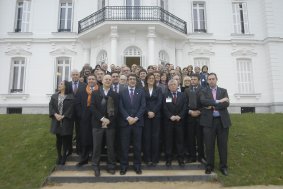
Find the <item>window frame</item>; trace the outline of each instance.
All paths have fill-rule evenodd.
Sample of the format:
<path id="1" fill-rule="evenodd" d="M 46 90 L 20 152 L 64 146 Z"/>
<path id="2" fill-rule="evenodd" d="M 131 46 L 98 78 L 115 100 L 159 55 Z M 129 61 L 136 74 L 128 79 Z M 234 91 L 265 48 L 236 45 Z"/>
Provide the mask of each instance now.
<path id="1" fill-rule="evenodd" d="M 72 0 L 60 0 L 59 3 L 59 8 L 58 13 L 59 11 L 58 20 L 58 32 L 72 32 L 73 30 L 74 13 L 74 4 Z M 64 3 L 66 3 L 65 10 L 64 22 L 64 26 L 65 27 L 61 28 L 61 21 L 62 5 Z M 71 15 L 70 28 L 66 28 L 68 27 L 68 15 L 69 11 L 68 13 L 70 7 L 71 7 Z M 69 8 L 68 4 L 70 4 L 71 2 L 71 5 Z"/>
<path id="2" fill-rule="evenodd" d="M 233 30 L 235 34 L 250 34 L 249 22 L 248 13 L 248 7 L 247 2 L 232 2 L 233 26 Z M 242 8 L 240 6 L 241 4 Z"/>
<path id="3" fill-rule="evenodd" d="M 252 59 L 248 58 L 237 58 L 236 61 L 237 74 L 237 78 L 238 92 L 241 94 L 254 94 L 255 88 L 254 90 L 254 85 L 253 70 Z M 245 63 L 248 65 L 240 65 L 240 63 Z"/>
<path id="4" fill-rule="evenodd" d="M 24 57 L 12 57 L 11 59 L 10 76 L 9 90 L 9 94 L 23 94 L 25 91 L 25 87 L 26 73 L 26 69 L 27 59 Z M 15 67 L 19 67 L 18 72 L 18 73 L 16 84 L 17 85 L 14 89 L 15 81 Z M 19 65 L 17 66 L 15 66 L 15 62 L 18 61 L 19 61 Z M 23 67 L 23 72 L 22 70 Z"/>
<path id="5" fill-rule="evenodd" d="M 194 63 L 194 67 L 198 66 L 199 68 L 200 66 L 200 70 L 205 64 L 210 70 L 210 58 L 206 57 L 196 57 L 193 59 Z"/>
<path id="6" fill-rule="evenodd" d="M 97 53 L 96 61 L 96 65 L 101 65 L 103 63 L 108 63 L 108 55 L 106 50 L 100 50 L 98 54 Z"/>
<path id="7" fill-rule="evenodd" d="M 206 2 L 204 1 L 193 1 L 192 4 L 192 25 L 193 29 L 192 27 L 194 33 L 207 33 L 207 21 L 206 6 Z M 204 25 L 204 29 L 200 29 L 201 23 L 200 17 L 200 13 L 199 11 L 200 9 L 199 4 L 203 4 L 203 12 L 204 16 L 203 14 L 204 20 L 203 18 Z M 200 28 L 196 28 L 195 25 L 195 19 L 194 14 L 195 6 L 193 5 L 197 4 L 197 9 L 196 7 L 197 13 L 197 17 L 198 27 Z"/>
<path id="8" fill-rule="evenodd" d="M 58 79 L 60 71 L 59 73 L 58 69 L 59 65 L 59 61 L 63 60 L 62 70 L 63 76 L 62 74 L 60 82 L 64 80 L 70 81 L 71 75 L 71 68 L 72 58 L 67 56 L 60 56 L 55 58 L 55 71 L 54 69 L 55 77 L 55 90 L 58 89 L 58 83 L 59 85 Z M 69 70 L 68 74 L 66 74 L 66 70 L 65 68 L 67 67 L 65 62 L 66 60 L 70 61 L 68 63 Z"/>
<path id="9" fill-rule="evenodd" d="M 15 21 L 14 26 L 14 31 L 17 32 L 28 32 L 30 31 L 31 21 L 31 0 L 20 0 L 16 1 Z M 19 8 L 21 8 L 21 15 L 19 18 Z M 22 4 L 20 7 L 19 4 L 22 3 Z M 19 21 L 20 19 L 20 23 L 19 25 Z"/>

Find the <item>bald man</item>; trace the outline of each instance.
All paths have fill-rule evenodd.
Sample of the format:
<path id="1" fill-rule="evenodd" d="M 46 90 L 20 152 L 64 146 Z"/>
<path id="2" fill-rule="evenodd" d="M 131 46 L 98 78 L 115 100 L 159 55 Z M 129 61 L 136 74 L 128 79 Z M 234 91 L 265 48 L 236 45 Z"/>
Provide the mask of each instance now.
<path id="1" fill-rule="evenodd" d="M 109 75 L 105 75 L 102 80 L 102 87 L 100 87 L 99 91 L 95 92 L 92 97 L 91 106 L 92 115 L 92 119 L 93 149 L 93 156 L 92 160 L 93 160 L 94 173 L 96 177 L 100 177 L 100 168 L 99 163 L 100 165 L 101 148 L 103 139 L 103 135 L 106 135 L 107 153 L 108 160 L 107 161 L 107 172 L 111 174 L 115 174 L 115 157 L 114 148 L 115 134 L 115 130 L 117 126 L 117 119 L 119 99 L 118 94 L 114 92 L 111 88 L 112 82 L 112 77 Z"/>

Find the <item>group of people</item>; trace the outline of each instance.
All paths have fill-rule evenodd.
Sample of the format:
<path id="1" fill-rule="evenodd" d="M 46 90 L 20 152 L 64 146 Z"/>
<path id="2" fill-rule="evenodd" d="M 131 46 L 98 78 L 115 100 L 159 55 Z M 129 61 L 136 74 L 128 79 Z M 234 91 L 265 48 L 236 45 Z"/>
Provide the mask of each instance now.
<path id="1" fill-rule="evenodd" d="M 106 149 L 107 159 L 107 173 L 115 174 L 117 160 L 120 164 L 120 175 L 126 175 L 129 165 L 129 148 L 133 149 L 133 167 L 136 174 L 142 174 L 142 161 L 148 166 L 156 166 L 159 162 L 161 154 L 164 154 L 166 167 L 170 167 L 174 158 L 182 168 L 187 163 L 199 161 L 205 164 L 205 173 L 210 175 L 214 168 L 214 161 L 215 141 L 217 141 L 220 160 L 220 170 L 224 175 L 228 175 L 227 166 L 227 146 L 229 129 L 231 123 L 228 111 L 229 101 L 227 90 L 217 86 L 218 79 L 216 73 L 208 73 L 208 66 L 203 66 L 202 68 L 190 66 L 182 69 L 171 64 L 148 66 L 147 70 L 134 64 L 130 67 L 125 65 L 121 67 L 112 64 L 109 72 L 107 63 L 103 63 L 92 69 L 89 65 L 85 65 L 81 71 L 71 70 L 72 81 L 63 81 L 59 83 L 57 92 L 52 95 L 49 105 L 49 115 L 52 121 L 51 126 L 51 132 L 56 135 L 57 163 L 64 165 L 68 156 L 72 154 L 73 131 L 75 126 L 76 151 L 80 156 L 80 160 L 77 166 L 82 166 L 87 163 L 91 155 L 95 177 L 100 177 L 100 163 L 102 150 Z"/>

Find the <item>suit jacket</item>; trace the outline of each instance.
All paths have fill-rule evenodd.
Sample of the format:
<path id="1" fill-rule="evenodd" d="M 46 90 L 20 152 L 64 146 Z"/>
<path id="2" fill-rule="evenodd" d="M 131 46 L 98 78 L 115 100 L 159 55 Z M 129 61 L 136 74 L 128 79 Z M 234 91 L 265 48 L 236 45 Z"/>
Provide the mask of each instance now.
<path id="1" fill-rule="evenodd" d="M 203 107 L 203 108 L 201 112 L 200 125 L 201 125 L 205 127 L 212 127 L 213 115 L 213 106 L 215 110 L 219 111 L 222 123 L 224 128 L 227 128 L 231 126 L 231 122 L 229 114 L 227 108 L 229 106 L 229 102 L 220 103 L 216 103 L 216 102 L 213 98 L 212 92 L 210 88 L 206 87 L 207 88 L 203 88 L 200 94 L 200 100 Z M 217 87 L 216 96 L 216 100 L 219 100 L 225 97 L 229 98 L 228 97 L 228 94 L 226 89 L 223 88 Z"/>
<path id="2" fill-rule="evenodd" d="M 73 94 L 75 98 L 76 102 L 78 102 L 78 98 L 79 92 L 80 94 L 83 90 L 84 92 L 87 85 L 86 83 L 82 82 L 78 82 L 78 89 L 76 93 L 75 94 L 73 90 L 72 90 L 73 92 Z M 74 113 L 72 114 L 74 114 L 73 118 L 77 120 L 78 118 L 79 120 L 77 109 L 78 108 L 74 108 Z M 73 89 L 72 87 L 72 81 L 70 81 L 69 84 L 71 88 Z"/>
<path id="3" fill-rule="evenodd" d="M 49 103 L 49 116 L 52 120 L 51 121 L 51 127 L 50 132 L 54 134 L 67 135 L 71 135 L 73 131 L 73 124 L 72 117 L 73 119 L 74 106 L 75 102 L 74 98 L 72 94 L 67 95 L 64 101 L 63 102 L 63 111 L 62 115 L 64 115 L 64 120 L 63 118 L 62 122 L 57 121 L 54 115 L 55 113 L 59 114 L 58 105 L 58 98 L 59 94 L 57 93 L 56 93 L 51 96 L 51 99 Z"/>
<path id="4" fill-rule="evenodd" d="M 80 127 L 79 128 L 80 139 L 81 145 L 85 146 L 88 145 L 92 145 L 92 134 L 91 115 L 90 107 L 87 107 L 87 103 L 88 95 L 86 91 L 86 86 L 85 85 L 84 90 L 78 90 L 78 92 L 76 94 L 76 109 L 77 117 L 79 120 Z M 94 92 L 92 92 L 91 96 L 95 95 L 94 94 Z"/>
<path id="5" fill-rule="evenodd" d="M 208 87 L 207 78 L 207 74 L 209 73 L 205 73 L 201 72 L 200 75 L 200 83 L 202 87 Z"/>
<path id="6" fill-rule="evenodd" d="M 149 112 L 153 112 L 155 113 L 155 117 L 160 117 L 161 108 L 162 100 L 162 89 L 158 87 L 157 87 L 153 88 L 153 89 L 151 97 L 148 89 L 144 88 L 145 93 L 146 107 L 145 115 L 147 118 L 147 113 Z"/>
<path id="7" fill-rule="evenodd" d="M 171 122 L 170 117 L 176 115 L 180 116 L 181 118 L 181 122 L 184 118 L 186 113 L 187 104 L 185 94 L 181 92 L 177 92 L 177 97 L 176 104 L 173 103 L 173 97 L 171 92 L 169 91 L 165 93 L 163 100 L 163 111 L 165 116 L 165 120 Z M 166 98 L 168 98 L 168 97 L 172 99 L 172 102 L 166 102 Z"/>
<path id="8" fill-rule="evenodd" d="M 122 91 L 126 89 L 127 89 L 127 85 L 121 84 L 117 84 L 118 86 L 118 94 L 122 93 L 120 92 Z M 114 92 L 114 84 L 112 84 L 111 88 Z"/>
<path id="9" fill-rule="evenodd" d="M 92 118 L 92 127 L 98 128 L 102 128 L 102 123 L 100 120 L 104 117 L 109 119 L 110 121 L 110 125 L 109 123 L 108 128 L 115 128 L 117 125 L 118 110 L 119 102 L 119 95 L 110 89 L 108 92 L 107 97 L 107 102 L 103 107 L 102 102 L 102 101 L 105 95 L 103 93 L 103 89 L 101 86 L 100 90 L 96 91 L 92 97 L 91 107 L 92 113 L 93 111 Z M 109 109 L 111 108 L 112 109 L 113 107 L 113 111 Z M 108 114 L 109 110 L 110 111 L 112 112 Z M 107 112 L 105 111 L 106 109 L 107 106 Z"/>
<path id="10" fill-rule="evenodd" d="M 127 119 L 129 116 L 138 118 L 138 120 L 135 125 L 138 126 L 143 126 L 144 124 L 144 120 L 143 118 L 146 107 L 145 97 L 143 88 L 138 88 L 136 87 L 134 92 L 133 103 L 131 103 L 131 101 L 128 88 L 124 90 L 120 93 L 119 107 L 120 115 L 120 126 L 123 127 L 128 126 L 128 122 Z"/>
<path id="11" fill-rule="evenodd" d="M 202 89 L 200 85 L 199 84 L 195 90 L 194 91 L 193 86 L 191 86 L 188 88 L 186 88 L 184 92 L 187 99 L 188 110 L 201 110 L 200 94 L 201 90 Z"/>

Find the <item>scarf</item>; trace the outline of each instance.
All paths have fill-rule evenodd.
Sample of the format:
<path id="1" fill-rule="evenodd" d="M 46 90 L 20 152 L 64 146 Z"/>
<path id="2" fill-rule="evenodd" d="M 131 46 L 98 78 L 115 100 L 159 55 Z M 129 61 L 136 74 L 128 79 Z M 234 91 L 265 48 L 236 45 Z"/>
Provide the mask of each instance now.
<path id="1" fill-rule="evenodd" d="M 100 86 L 96 85 L 95 84 L 94 89 L 92 92 L 91 87 L 92 86 L 88 85 L 87 84 L 86 91 L 88 95 L 87 102 L 87 106 L 88 108 L 91 104 L 91 96 L 93 91 L 97 91 L 99 87 Z"/>

